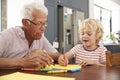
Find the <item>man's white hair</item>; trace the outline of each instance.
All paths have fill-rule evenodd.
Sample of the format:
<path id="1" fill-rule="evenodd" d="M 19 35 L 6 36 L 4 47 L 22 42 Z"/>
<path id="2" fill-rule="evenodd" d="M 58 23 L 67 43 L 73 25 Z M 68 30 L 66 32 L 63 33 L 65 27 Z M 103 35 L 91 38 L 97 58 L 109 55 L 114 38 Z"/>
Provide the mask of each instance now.
<path id="1" fill-rule="evenodd" d="M 33 18 L 32 13 L 34 9 L 40 10 L 41 11 L 47 15 L 48 15 L 48 11 L 45 5 L 43 4 L 38 3 L 34 2 L 29 4 L 24 5 L 24 7 L 23 7 L 21 12 L 22 16 L 22 18 L 28 19 L 32 20 Z"/>

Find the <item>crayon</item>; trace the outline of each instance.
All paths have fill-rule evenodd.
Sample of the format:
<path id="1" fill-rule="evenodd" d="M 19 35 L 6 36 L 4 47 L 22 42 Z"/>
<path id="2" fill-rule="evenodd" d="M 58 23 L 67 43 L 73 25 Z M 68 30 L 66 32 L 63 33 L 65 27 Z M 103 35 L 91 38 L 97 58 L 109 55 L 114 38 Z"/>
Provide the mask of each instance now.
<path id="1" fill-rule="evenodd" d="M 54 65 L 55 65 L 54 60 L 52 60 L 51 64 Z M 45 50 L 42 51 L 46 54 L 47 54 L 47 51 Z"/>
<path id="2" fill-rule="evenodd" d="M 51 71 L 46 72 L 48 73 L 64 73 L 68 71 L 69 70 L 53 70 Z"/>
<path id="3" fill-rule="evenodd" d="M 65 66 L 67 66 L 67 62 L 65 54 L 64 53 L 63 57 L 65 61 Z"/>
<path id="4" fill-rule="evenodd" d="M 21 70 L 28 71 L 39 71 L 39 69 L 35 68 L 21 68 Z"/>

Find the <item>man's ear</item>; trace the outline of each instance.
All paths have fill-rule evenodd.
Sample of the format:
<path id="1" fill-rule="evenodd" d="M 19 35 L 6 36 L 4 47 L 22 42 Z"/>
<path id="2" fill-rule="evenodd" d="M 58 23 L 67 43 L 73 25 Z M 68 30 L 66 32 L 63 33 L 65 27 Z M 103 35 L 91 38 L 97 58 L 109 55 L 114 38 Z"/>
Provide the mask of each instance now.
<path id="1" fill-rule="evenodd" d="M 30 24 L 26 19 L 22 19 L 22 23 L 24 26 L 28 26 Z"/>

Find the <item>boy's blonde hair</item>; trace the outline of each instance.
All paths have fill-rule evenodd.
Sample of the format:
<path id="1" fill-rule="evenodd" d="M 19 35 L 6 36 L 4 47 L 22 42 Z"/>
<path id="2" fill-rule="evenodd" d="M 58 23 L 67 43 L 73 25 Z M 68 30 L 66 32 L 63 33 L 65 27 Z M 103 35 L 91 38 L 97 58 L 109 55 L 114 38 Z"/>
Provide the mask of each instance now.
<path id="1" fill-rule="evenodd" d="M 95 19 L 93 19 L 89 18 L 81 22 L 81 27 L 80 25 L 78 32 L 80 36 L 81 32 L 86 31 L 95 31 L 96 33 L 97 41 L 96 39 L 96 44 L 98 44 L 101 39 L 102 39 L 103 35 L 104 32 L 101 24 L 99 20 Z"/>

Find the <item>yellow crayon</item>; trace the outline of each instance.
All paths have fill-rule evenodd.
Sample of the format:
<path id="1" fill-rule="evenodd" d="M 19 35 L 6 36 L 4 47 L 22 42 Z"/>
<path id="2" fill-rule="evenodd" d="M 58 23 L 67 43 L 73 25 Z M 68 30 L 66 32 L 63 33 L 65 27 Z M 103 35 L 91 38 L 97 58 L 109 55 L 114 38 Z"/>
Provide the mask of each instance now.
<path id="1" fill-rule="evenodd" d="M 55 65 L 54 62 L 54 60 L 52 60 L 51 64 L 54 65 Z M 46 54 L 47 54 L 47 51 L 45 50 L 42 51 Z"/>
<path id="2" fill-rule="evenodd" d="M 52 70 L 50 71 L 46 72 L 48 73 L 63 73 L 69 71 L 67 70 Z"/>

